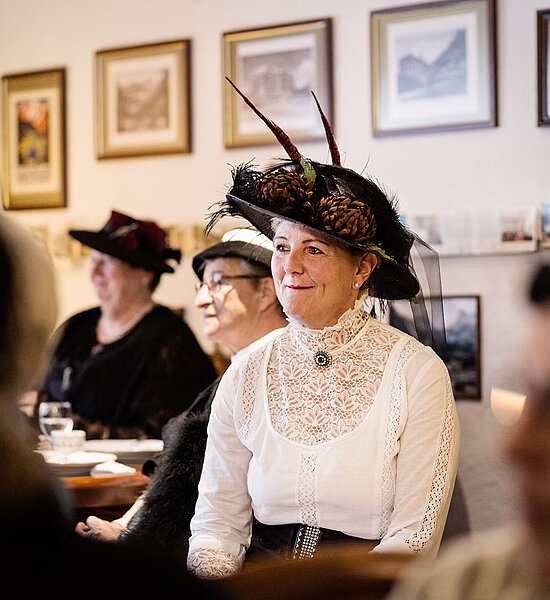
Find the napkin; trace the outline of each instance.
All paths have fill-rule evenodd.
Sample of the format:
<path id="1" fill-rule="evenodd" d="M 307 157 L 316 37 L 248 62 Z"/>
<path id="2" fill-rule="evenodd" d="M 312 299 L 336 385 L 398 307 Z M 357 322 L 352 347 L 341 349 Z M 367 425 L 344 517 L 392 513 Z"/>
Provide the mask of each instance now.
<path id="1" fill-rule="evenodd" d="M 90 473 L 92 477 L 106 477 L 114 475 L 130 475 L 136 473 L 136 469 L 132 467 L 125 465 L 114 460 L 113 460 L 98 464 L 91 469 Z"/>

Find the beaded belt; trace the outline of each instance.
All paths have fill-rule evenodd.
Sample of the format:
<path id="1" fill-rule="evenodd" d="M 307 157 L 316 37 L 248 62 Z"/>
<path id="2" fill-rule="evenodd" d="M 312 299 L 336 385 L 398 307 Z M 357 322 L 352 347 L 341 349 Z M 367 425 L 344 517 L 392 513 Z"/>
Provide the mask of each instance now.
<path id="1" fill-rule="evenodd" d="M 266 525 L 254 519 L 251 545 L 247 553 L 247 560 L 251 561 L 266 555 L 277 556 L 293 560 L 301 560 L 313 558 L 318 547 L 327 544 L 342 542 L 365 542 L 371 545 L 379 540 L 366 540 L 347 535 L 338 531 L 301 524 L 275 525 Z"/>
<path id="2" fill-rule="evenodd" d="M 322 530 L 318 527 L 307 525 L 299 525 L 292 554 L 292 559 L 312 559 L 322 534 Z"/>

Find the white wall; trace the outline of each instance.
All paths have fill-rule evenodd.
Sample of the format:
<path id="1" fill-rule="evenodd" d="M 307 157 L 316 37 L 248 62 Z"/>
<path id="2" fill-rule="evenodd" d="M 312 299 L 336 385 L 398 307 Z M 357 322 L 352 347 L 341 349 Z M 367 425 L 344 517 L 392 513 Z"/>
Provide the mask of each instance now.
<path id="1" fill-rule="evenodd" d="M 68 208 L 53 210 L 11 211 L 11 215 L 22 224 L 100 228 L 112 208 L 181 227 L 203 220 L 206 209 L 222 195 L 230 182 L 229 165 L 255 158 L 259 165 L 282 154 L 277 146 L 225 150 L 223 146 L 221 32 L 326 17 L 333 17 L 334 71 L 334 129 L 347 166 L 361 171 L 368 160 L 368 171 L 399 195 L 403 212 L 526 206 L 550 201 L 550 170 L 547 165 L 550 128 L 536 128 L 536 9 L 550 8 L 550 0 L 498 0 L 497 22 L 499 126 L 495 128 L 374 139 L 371 133 L 369 11 L 403 4 L 394 0 L 314 0 L 269 2 L 254 0 L 158 0 L 154 3 L 141 0 L 2 0 L 0 18 L 0 74 L 6 74 L 65 66 L 67 70 L 68 165 Z M 491 384 L 518 388 L 517 341 L 522 328 L 526 276 L 546 252 L 528 255 L 447 258 L 442 260 L 443 289 L 446 294 L 480 294 L 482 311 L 483 402 L 459 401 L 463 438 L 460 472 L 475 529 L 498 524 L 513 517 L 510 481 L 496 453 L 501 431 L 488 409 Z M 192 154 L 97 161 L 94 154 L 93 79 L 93 55 L 99 49 L 177 39 L 192 39 L 192 116 L 193 150 Z M 62 317 L 96 301 L 84 266 L 59 266 L 59 286 Z M 200 322 L 192 306 L 191 272 L 188 257 L 176 276 L 164 278 L 156 299 L 170 304 L 188 306 L 188 321 L 200 337 Z M 328 158 L 325 144 L 300 144 L 302 153 L 322 161 Z"/>

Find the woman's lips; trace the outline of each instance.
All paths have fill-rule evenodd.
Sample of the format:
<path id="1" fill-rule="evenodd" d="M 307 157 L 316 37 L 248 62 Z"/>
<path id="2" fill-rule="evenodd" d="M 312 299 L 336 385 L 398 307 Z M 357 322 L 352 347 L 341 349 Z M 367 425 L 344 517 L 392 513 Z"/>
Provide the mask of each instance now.
<path id="1" fill-rule="evenodd" d="M 296 290 L 301 290 L 310 289 L 313 287 L 311 286 L 304 286 L 289 284 L 285 284 L 285 287 L 289 289 Z"/>

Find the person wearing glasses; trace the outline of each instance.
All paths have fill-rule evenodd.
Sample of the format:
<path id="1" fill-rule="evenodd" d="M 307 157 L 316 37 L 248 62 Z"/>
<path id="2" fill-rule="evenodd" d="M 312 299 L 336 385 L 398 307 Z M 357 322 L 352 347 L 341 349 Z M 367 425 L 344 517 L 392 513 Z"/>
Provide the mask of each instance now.
<path id="1" fill-rule="evenodd" d="M 219 382 L 219 377 L 199 395 L 190 408 L 167 424 L 163 431 L 165 449 L 157 461 L 150 486 L 123 517 L 114 521 L 108 521 L 92 516 L 77 525 L 76 530 L 80 535 L 107 541 L 119 540 L 124 543 L 142 546 L 177 556 L 185 563 L 188 540 L 190 535 L 189 526 L 198 493 L 197 487 L 202 465 L 211 402 Z M 286 326 L 287 322 L 276 296 L 270 269 L 272 242 L 258 232 L 248 228 L 239 228 L 227 232 L 219 243 L 206 249 L 194 257 L 192 265 L 197 277 L 195 306 L 203 312 L 203 334 L 207 339 L 222 345 L 229 350 L 233 362 L 250 351 L 259 340 Z"/>
<path id="2" fill-rule="evenodd" d="M 165 231 L 152 221 L 142 221 L 113 210 L 108 221 L 100 231 L 71 230 L 70 235 L 89 248 L 92 264 L 91 279 L 100 302 L 98 306 L 73 315 L 60 328 L 57 334 L 59 339 L 47 374 L 39 389 L 38 402 L 48 400 L 71 402 L 75 416 L 75 428 L 84 429 L 88 438 L 160 438 L 162 429 L 166 422 L 190 406 L 197 394 L 216 378 L 217 372 L 186 323 L 169 308 L 156 303 L 152 297 L 163 274 L 175 272 L 171 261 L 180 261 L 180 252 L 167 246 Z"/>

